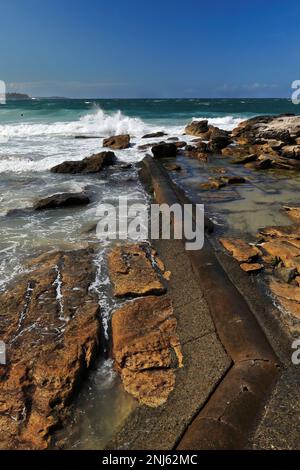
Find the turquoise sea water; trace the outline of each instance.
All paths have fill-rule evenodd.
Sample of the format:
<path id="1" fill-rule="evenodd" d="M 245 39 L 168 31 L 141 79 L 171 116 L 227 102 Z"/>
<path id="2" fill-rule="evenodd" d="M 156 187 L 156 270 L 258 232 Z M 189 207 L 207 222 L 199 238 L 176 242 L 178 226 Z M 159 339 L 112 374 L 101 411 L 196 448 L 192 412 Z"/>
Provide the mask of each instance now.
<path id="1" fill-rule="evenodd" d="M 207 118 L 211 124 L 230 130 L 244 119 L 259 114 L 300 113 L 300 107 L 293 105 L 288 99 L 176 99 L 171 100 L 155 99 L 125 100 L 32 99 L 24 101 L 8 101 L 6 105 L 0 105 L 0 290 L 22 267 L 22 257 L 35 249 L 40 250 L 50 247 L 69 246 L 83 238 L 80 234 L 94 221 L 96 202 L 115 199 L 122 194 L 139 201 L 145 197 L 136 177 L 135 169 L 101 178 L 71 175 L 67 177 L 49 173 L 51 167 L 66 160 L 78 160 L 102 150 L 102 137 L 128 132 L 131 136 L 131 148 L 115 152 L 119 161 L 135 163 L 143 158 L 145 153 L 138 150 L 138 145 L 146 141 L 141 139 L 145 133 L 163 130 L 171 136 L 182 138 L 185 124 L 193 119 Z M 73 211 L 58 211 L 30 215 L 22 217 L 6 217 L 7 210 L 31 206 L 37 198 L 63 191 L 78 191 L 87 188 L 92 193 L 95 203 L 84 209 Z M 88 139 L 75 139 L 76 136 L 92 136 L 98 138 Z"/>

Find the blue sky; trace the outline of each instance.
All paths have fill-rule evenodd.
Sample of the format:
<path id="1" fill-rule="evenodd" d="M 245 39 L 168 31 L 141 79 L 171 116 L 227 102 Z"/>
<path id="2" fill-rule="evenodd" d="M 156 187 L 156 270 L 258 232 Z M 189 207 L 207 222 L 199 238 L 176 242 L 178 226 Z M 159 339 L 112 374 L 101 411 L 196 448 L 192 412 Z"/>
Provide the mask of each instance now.
<path id="1" fill-rule="evenodd" d="M 54 95 L 76 97 L 134 97 L 266 97 L 289 96 L 291 92 L 291 82 L 300 78 L 300 1 L 265 0 L 246 2 L 239 0 L 154 0 L 150 2 L 143 0 L 59 0 L 1 0 L 0 7 L 1 20 L 0 35 L 0 79 L 6 82 L 10 90 L 27 92 L 35 96 L 45 96 Z"/>

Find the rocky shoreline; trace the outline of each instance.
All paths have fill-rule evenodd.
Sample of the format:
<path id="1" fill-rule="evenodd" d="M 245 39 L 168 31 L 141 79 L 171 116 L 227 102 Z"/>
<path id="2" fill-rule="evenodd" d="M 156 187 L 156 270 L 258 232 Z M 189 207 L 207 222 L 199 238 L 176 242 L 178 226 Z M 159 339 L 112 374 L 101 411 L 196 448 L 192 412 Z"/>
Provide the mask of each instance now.
<path id="1" fill-rule="evenodd" d="M 205 300 L 186 254 L 176 240 L 161 241 L 154 244 L 150 242 L 114 245 L 108 249 L 107 264 L 112 296 L 122 301 L 112 314 L 110 326 L 111 335 L 110 344 L 115 369 L 119 374 L 124 388 L 139 404 L 122 429 L 111 441 L 111 448 L 152 448 L 169 449 L 173 448 L 231 365 L 231 360 L 218 336 Z M 101 247 L 94 241 L 81 249 L 47 252 L 28 261 L 24 269 L 1 296 L 1 336 L 7 347 L 7 365 L 0 365 L 0 428 L 2 436 L 1 449 L 45 449 L 53 446 L 57 430 L 65 427 L 69 419 L 73 400 L 86 376 L 101 352 L 103 329 L 101 321 L 101 290 L 97 289 L 97 254 Z M 165 138 L 165 140 L 144 143 L 139 149 L 141 154 L 151 150 L 154 159 L 162 162 L 169 173 L 180 173 L 182 169 L 176 161 L 177 156 L 206 163 L 216 155 L 234 165 L 243 165 L 247 171 L 266 170 L 298 171 L 300 167 L 300 117 L 288 115 L 258 117 L 247 120 L 230 132 L 208 125 L 208 120 L 194 121 L 186 126 L 182 141 L 161 132 L 144 135 L 145 140 Z M 240 269 L 252 279 L 257 275 L 262 276 L 280 312 L 284 325 L 292 336 L 300 332 L 300 209 L 283 202 L 283 210 L 291 219 L 291 225 L 262 227 L 253 241 L 235 237 L 220 237 L 220 246 L 235 259 Z M 66 161 L 52 168 L 52 174 L 100 174 L 108 169 L 122 167 L 113 151 L 107 150 L 78 161 Z M 28 211 L 47 211 L 90 204 L 89 191 L 52 194 L 37 201 Z M 201 189 L 213 195 L 246 182 L 244 177 L 228 174 L 219 168 L 218 173 L 201 185 Z M 127 149 L 131 144 L 129 134 L 106 138 L 102 146 L 117 150 Z M 14 209 L 6 215 L 14 218 L 20 211 Z M 144 420 L 151 424 L 146 434 Z M 124 436 L 129 432 L 127 443 L 124 447 Z"/>

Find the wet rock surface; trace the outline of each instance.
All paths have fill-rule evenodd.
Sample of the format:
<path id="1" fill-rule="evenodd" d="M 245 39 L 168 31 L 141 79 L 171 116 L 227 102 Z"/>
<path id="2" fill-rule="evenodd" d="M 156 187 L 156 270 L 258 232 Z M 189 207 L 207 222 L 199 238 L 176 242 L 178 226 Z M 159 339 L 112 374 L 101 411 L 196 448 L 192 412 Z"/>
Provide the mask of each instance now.
<path id="1" fill-rule="evenodd" d="M 87 157 L 80 161 L 66 161 L 50 169 L 52 173 L 68 173 L 72 174 L 81 173 L 96 173 L 100 171 L 106 167 L 114 164 L 116 160 L 115 154 L 110 151 L 106 151 Z"/>
<path id="2" fill-rule="evenodd" d="M 29 272 L 19 276 L 6 292 L 0 295 L 1 306 L 1 339 L 6 343 L 7 365 L 0 365 L 0 418 L 1 448 L 10 449 L 43 449 L 48 447 L 51 441 L 52 432 L 62 424 L 67 414 L 68 406 L 84 374 L 88 370 L 99 347 L 100 336 L 99 307 L 98 299 L 90 289 L 96 275 L 96 268 L 93 262 L 94 251 L 87 249 L 68 252 L 54 252 L 45 254 L 31 261 L 28 266 Z"/>
<path id="3" fill-rule="evenodd" d="M 88 196 L 85 192 L 81 192 L 77 193 L 60 193 L 49 196 L 39 200 L 34 206 L 34 210 L 43 210 L 63 207 L 67 207 L 84 205 L 89 204 L 90 200 Z"/>

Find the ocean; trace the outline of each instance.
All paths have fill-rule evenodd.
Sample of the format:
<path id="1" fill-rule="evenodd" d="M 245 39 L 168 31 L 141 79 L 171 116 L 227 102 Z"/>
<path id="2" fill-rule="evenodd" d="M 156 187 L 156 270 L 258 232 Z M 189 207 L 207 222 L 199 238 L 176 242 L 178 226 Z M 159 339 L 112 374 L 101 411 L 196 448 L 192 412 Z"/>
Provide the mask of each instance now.
<path id="1" fill-rule="evenodd" d="M 8 101 L 6 105 L 0 105 L 0 290 L 4 288 L 12 277 L 24 269 L 23 258 L 50 248 L 67 248 L 81 244 L 88 239 L 88 229 L 95 221 L 95 209 L 98 202 L 112 201 L 125 193 L 131 201 L 145 202 L 145 194 L 138 181 L 135 169 L 106 175 L 106 177 L 74 175 L 55 175 L 50 173 L 50 168 L 66 160 L 79 160 L 101 150 L 101 138 L 120 133 L 130 133 L 132 145 L 129 149 L 114 152 L 121 162 L 136 162 L 142 159 L 145 154 L 137 149 L 138 144 L 147 142 L 140 138 L 146 133 L 162 130 L 170 135 L 181 138 L 185 124 L 193 119 L 208 119 L 210 124 L 229 130 L 245 119 L 259 114 L 300 113 L 300 109 L 288 100 L 282 99 L 163 99 L 112 100 L 72 99 L 33 99 L 24 101 Z M 62 191 L 79 191 L 86 188 L 93 194 L 93 203 L 85 208 L 77 208 L 73 210 L 58 210 L 7 217 L 7 212 L 12 209 L 20 209 L 32 206 L 36 199 Z M 79 139 L 75 136 L 100 137 L 91 139 Z"/>

